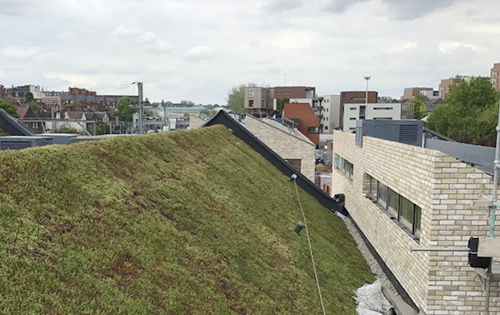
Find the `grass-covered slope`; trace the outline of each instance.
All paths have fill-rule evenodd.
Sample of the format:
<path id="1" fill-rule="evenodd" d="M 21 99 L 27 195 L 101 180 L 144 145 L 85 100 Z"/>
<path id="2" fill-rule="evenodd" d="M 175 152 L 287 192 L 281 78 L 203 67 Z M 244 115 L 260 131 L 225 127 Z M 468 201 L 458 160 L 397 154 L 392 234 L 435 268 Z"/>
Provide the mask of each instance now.
<path id="1" fill-rule="evenodd" d="M 176 132 L 134 137 L 121 137 L 99 142 L 80 143 L 72 146 L 51 146 L 15 151 L 0 151 L 0 314 L 43 314 L 107 313 L 112 314 L 320 314 L 321 310 L 305 232 L 298 236 L 292 230 L 302 218 L 293 183 L 258 154 L 223 127 L 217 126 L 194 131 Z M 353 290 L 373 280 L 373 276 L 340 219 L 299 189 L 307 218 L 327 314 L 354 314 Z"/>

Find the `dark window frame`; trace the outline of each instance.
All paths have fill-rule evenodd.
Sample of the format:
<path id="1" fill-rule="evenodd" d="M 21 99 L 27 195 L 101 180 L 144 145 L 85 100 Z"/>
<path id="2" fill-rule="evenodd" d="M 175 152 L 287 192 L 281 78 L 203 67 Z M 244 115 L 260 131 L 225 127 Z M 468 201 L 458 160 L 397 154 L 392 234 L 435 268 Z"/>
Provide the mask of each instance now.
<path id="1" fill-rule="evenodd" d="M 368 177 L 369 184 L 367 193 L 365 195 L 373 202 L 400 227 L 406 232 L 418 243 L 420 242 L 421 230 L 421 222 L 422 208 L 412 202 L 407 198 L 401 195 L 389 187 L 368 174 L 364 174 Z M 405 201 L 409 204 L 411 204 L 411 223 L 403 214 L 403 204 Z M 373 194 L 374 190 L 374 186 L 376 186 L 376 195 Z M 391 197 L 395 198 L 391 203 Z"/>

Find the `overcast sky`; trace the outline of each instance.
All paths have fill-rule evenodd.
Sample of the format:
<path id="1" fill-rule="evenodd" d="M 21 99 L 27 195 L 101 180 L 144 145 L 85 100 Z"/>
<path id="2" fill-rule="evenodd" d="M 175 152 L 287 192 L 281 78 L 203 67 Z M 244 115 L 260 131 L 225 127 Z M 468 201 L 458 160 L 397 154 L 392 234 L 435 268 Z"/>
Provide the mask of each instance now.
<path id="1" fill-rule="evenodd" d="M 144 82 L 144 95 L 151 101 L 170 101 L 191 100 L 198 104 L 225 104 L 228 91 L 232 86 L 250 82 L 266 85 L 298 85 L 315 86 L 318 95 L 338 94 L 344 90 L 366 90 L 364 76 L 371 76 L 368 89 L 379 91 L 379 95 L 400 98 L 405 87 L 420 86 L 437 88 L 441 79 L 457 75 L 489 76 L 492 64 L 500 62 L 500 0 L 295 0 L 84 0 L 0 0 L 0 24 L 2 32 L 0 44 L 0 83 L 6 86 L 30 84 L 40 85 L 48 90 L 66 90 L 74 86 L 95 90 L 100 94 L 135 94 L 137 90 L 131 82 L 140 81 Z"/>

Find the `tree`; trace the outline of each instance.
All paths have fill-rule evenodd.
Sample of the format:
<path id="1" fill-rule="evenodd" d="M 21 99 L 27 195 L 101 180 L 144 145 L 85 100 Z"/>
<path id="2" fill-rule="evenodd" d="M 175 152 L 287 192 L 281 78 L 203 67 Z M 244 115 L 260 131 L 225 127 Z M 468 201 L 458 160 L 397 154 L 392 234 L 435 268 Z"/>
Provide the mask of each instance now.
<path id="1" fill-rule="evenodd" d="M 495 128 L 498 115 L 498 104 L 499 94 L 493 87 L 488 78 L 478 77 L 472 79 L 468 82 L 464 80 L 450 88 L 450 92 L 446 96 L 445 103 L 436 107 L 431 113 L 429 117 L 427 127 L 455 140 L 460 142 L 485 145 L 494 146 L 496 141 L 496 135 Z"/>
<path id="2" fill-rule="evenodd" d="M 228 92 L 228 96 L 226 99 L 227 102 L 230 110 L 234 113 L 244 113 L 245 111 L 244 103 L 245 95 L 245 88 L 250 87 L 256 87 L 258 86 L 254 83 L 250 83 L 246 84 L 242 84 L 238 86 L 233 86 Z"/>
<path id="3" fill-rule="evenodd" d="M 129 122 L 133 120 L 133 114 L 137 112 L 137 109 L 133 108 L 131 104 L 132 102 L 130 98 L 128 97 L 121 97 L 117 104 L 116 116 L 119 118 L 120 121 L 129 121 Z"/>
<path id="4" fill-rule="evenodd" d="M 282 114 L 283 114 L 284 108 L 285 103 L 289 103 L 291 101 L 288 99 L 278 99 L 277 102 L 277 110 Z"/>
<path id="5" fill-rule="evenodd" d="M 29 91 L 25 93 L 25 104 L 29 104 L 31 102 L 35 101 L 34 96 L 32 92 Z"/>
<path id="6" fill-rule="evenodd" d="M 428 100 L 428 97 L 424 95 L 418 95 L 412 100 L 411 101 L 413 114 L 413 118 L 419 120 L 425 117 L 427 113 L 426 107 L 425 105 L 425 101 Z"/>
<path id="7" fill-rule="evenodd" d="M 191 107 L 195 105 L 196 104 L 192 101 L 188 100 L 183 100 L 179 103 L 181 103 L 181 106 L 186 107 Z"/>
<path id="8" fill-rule="evenodd" d="M 7 113 L 13 116 L 18 118 L 19 116 L 17 113 L 16 107 L 10 102 L 9 101 L 4 99 L 0 99 L 0 108 L 4 109 Z"/>

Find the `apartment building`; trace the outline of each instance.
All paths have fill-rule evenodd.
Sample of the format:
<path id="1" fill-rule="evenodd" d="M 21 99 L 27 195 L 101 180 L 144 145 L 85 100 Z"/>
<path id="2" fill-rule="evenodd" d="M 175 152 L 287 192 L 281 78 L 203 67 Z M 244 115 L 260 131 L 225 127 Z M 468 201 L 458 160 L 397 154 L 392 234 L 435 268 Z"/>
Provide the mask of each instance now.
<path id="1" fill-rule="evenodd" d="M 411 88 L 406 88 L 405 87 L 403 96 L 401 96 L 401 99 L 413 99 L 417 96 L 420 95 L 424 95 L 430 98 L 434 96 L 434 92 L 433 88 L 427 87 L 409 87 Z"/>
<path id="2" fill-rule="evenodd" d="M 438 97 L 443 99 L 444 100 L 452 85 L 457 84 L 462 80 L 471 81 L 469 80 L 473 77 L 469 76 L 464 76 L 458 75 L 453 78 L 445 79 L 441 80 L 441 82 L 439 85 L 439 90 Z"/>
<path id="3" fill-rule="evenodd" d="M 262 87 L 251 87 L 245 88 L 244 108 L 247 113 L 256 116 L 265 116 L 273 111 L 277 109 L 277 100 L 306 99 L 313 100 L 316 96 L 316 91 L 315 87 L 297 86 L 277 86 L 268 88 Z"/>
<path id="4" fill-rule="evenodd" d="M 284 110 L 284 117 L 293 121 L 297 123 L 298 127 L 298 130 L 317 146 L 319 144 L 320 124 L 320 120 L 315 114 L 309 103 L 285 103 Z"/>
<path id="5" fill-rule="evenodd" d="M 322 104 L 323 106 L 323 115 L 321 123 L 322 127 L 321 133 L 326 134 L 326 133 L 333 134 L 333 130 L 340 127 L 341 118 L 340 113 L 340 95 L 326 95 L 322 96 L 323 100 Z"/>
<path id="6" fill-rule="evenodd" d="M 497 91 L 500 91 L 500 63 L 495 63 L 492 68 L 490 72 L 490 79 L 492 84 Z"/>
<path id="7" fill-rule="evenodd" d="M 357 134 L 334 131 L 334 169 L 332 173 L 333 194 L 341 193 L 345 194 L 345 206 L 353 219 L 389 270 L 422 314 L 432 315 L 445 314 L 483 314 L 485 307 L 485 295 L 475 268 L 469 266 L 467 252 L 411 251 L 415 249 L 452 247 L 467 248 L 470 236 L 483 237 L 488 235 L 489 225 L 487 212 L 477 202 L 484 195 L 491 195 L 492 177 L 484 172 L 440 151 L 366 136 L 362 137 L 362 146 L 356 145 Z M 500 288 L 498 279 L 491 282 L 490 314 L 500 314 Z M 498 223 L 495 231 L 500 231 Z"/>
<path id="8" fill-rule="evenodd" d="M 356 121 L 359 119 L 388 120 L 397 120 L 401 119 L 401 103 L 370 103 L 366 104 L 354 103 L 344 104 L 343 121 L 343 132 L 351 132 L 355 131 L 356 127 Z"/>
<path id="9" fill-rule="evenodd" d="M 353 104 L 372 103 L 376 103 L 378 99 L 378 92 L 374 91 L 368 91 L 368 100 L 367 97 L 366 91 L 344 91 L 340 93 L 340 124 L 339 128 L 343 130 L 344 124 L 344 120 L 343 120 L 345 108 L 346 104 Z"/>

